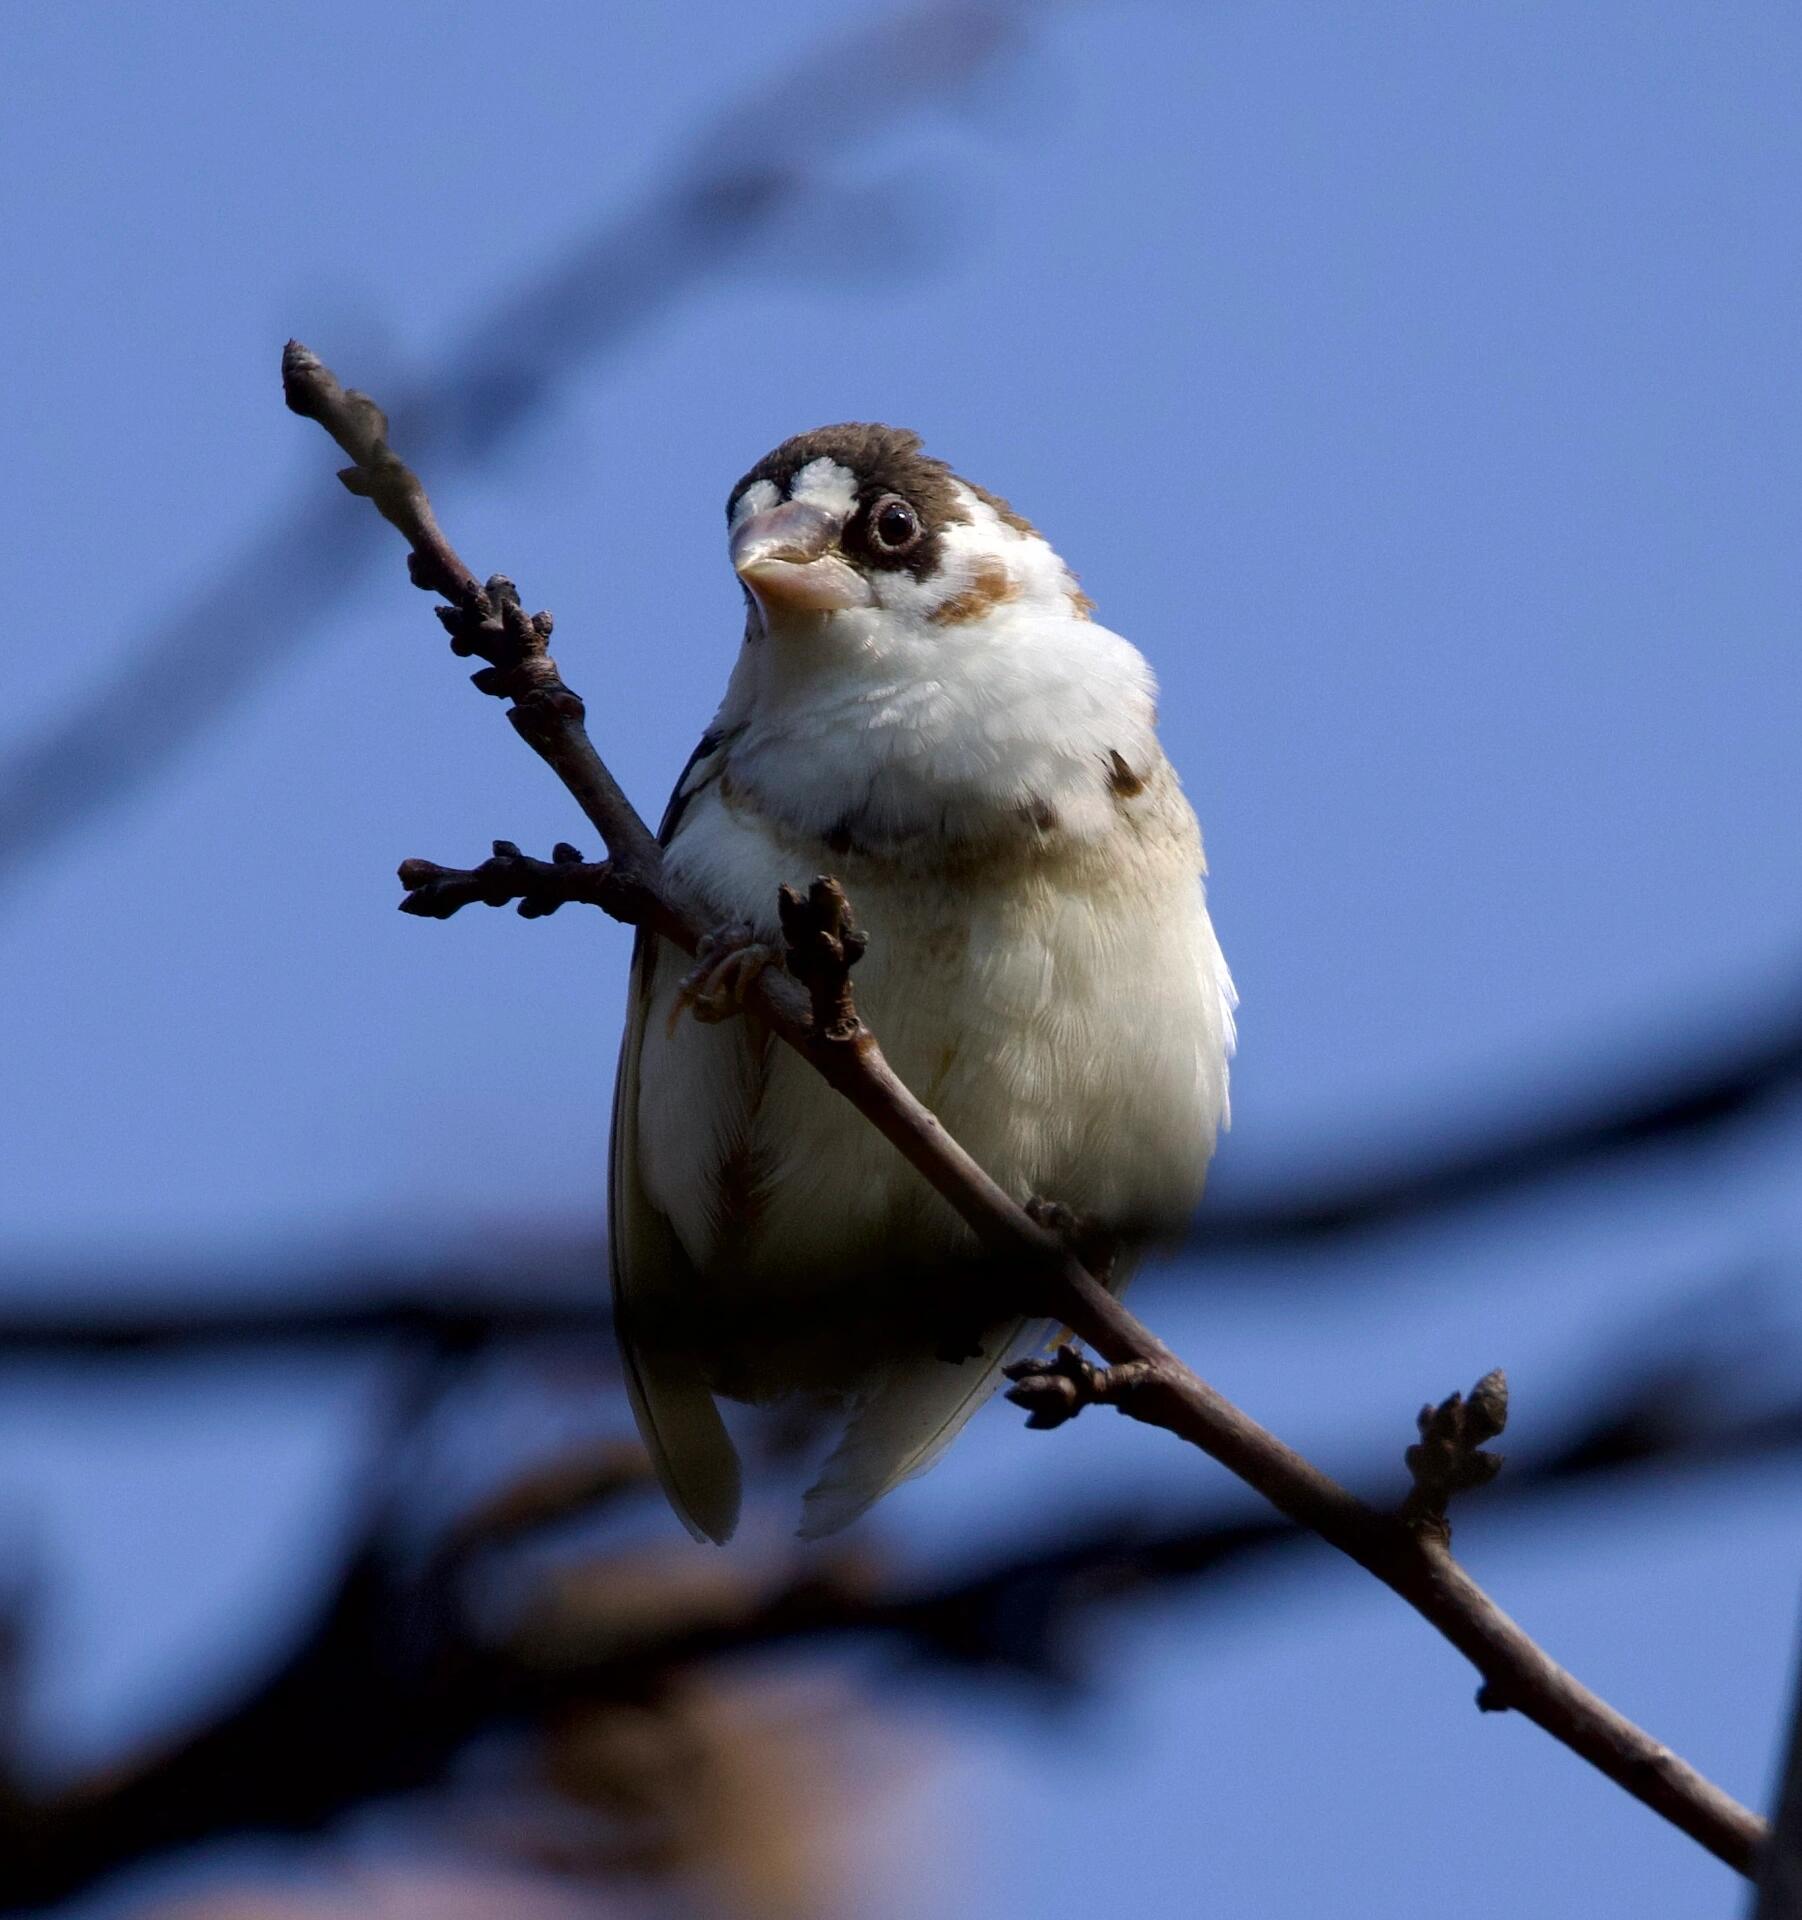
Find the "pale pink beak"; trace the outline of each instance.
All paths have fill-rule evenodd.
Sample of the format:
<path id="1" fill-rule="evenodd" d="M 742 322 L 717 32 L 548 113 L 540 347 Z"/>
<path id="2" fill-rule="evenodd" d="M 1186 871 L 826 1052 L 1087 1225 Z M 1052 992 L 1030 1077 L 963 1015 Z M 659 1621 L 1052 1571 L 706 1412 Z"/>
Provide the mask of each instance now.
<path id="1" fill-rule="evenodd" d="M 733 568 L 766 613 L 824 613 L 873 604 L 867 580 L 835 549 L 841 522 L 817 507 L 792 501 L 750 515 L 731 536 L 730 551 Z"/>

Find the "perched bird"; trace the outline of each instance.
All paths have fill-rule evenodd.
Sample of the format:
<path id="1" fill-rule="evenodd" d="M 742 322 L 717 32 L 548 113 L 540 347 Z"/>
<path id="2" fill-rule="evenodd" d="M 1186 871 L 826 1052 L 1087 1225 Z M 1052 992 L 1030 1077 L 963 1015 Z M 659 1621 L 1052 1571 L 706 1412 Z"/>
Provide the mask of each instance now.
<path id="1" fill-rule="evenodd" d="M 678 951 L 643 934 L 636 949 L 612 1124 L 610 1242 L 616 1317 L 635 1414 L 670 1502 L 694 1535 L 724 1542 L 739 1517 L 741 1470 L 716 1400 L 769 1403 L 794 1396 L 843 1414 L 843 1434 L 803 1503 L 802 1535 L 830 1533 L 938 1457 L 1025 1342 L 1044 1335 L 994 1306 L 973 1237 L 947 1203 L 802 1060 L 737 1011 L 748 980 L 778 953 L 777 889 L 829 870 L 843 882 L 870 943 L 855 978 L 858 1005 L 900 1076 L 1005 1189 L 1058 1201 L 1112 1257 L 1110 1285 L 1122 1285 L 1135 1252 L 1182 1227 L 1196 1205 L 1226 1106 L 1235 994 L 1203 901 L 1200 830 L 1157 739 L 1153 674 L 1132 645 L 1096 622 L 1073 574 L 1024 517 L 923 452 L 919 436 L 880 424 L 841 424 L 791 438 L 741 478 L 728 499 L 730 556 L 749 603 L 746 635 L 722 704 L 678 782 L 661 828 L 671 878 L 722 931 L 693 970 Z"/>

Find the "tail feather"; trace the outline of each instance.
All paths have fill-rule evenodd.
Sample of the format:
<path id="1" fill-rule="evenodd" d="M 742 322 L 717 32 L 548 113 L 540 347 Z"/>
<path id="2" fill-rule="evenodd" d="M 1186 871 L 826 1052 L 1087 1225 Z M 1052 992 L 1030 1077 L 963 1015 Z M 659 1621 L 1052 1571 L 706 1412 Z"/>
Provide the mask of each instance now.
<path id="1" fill-rule="evenodd" d="M 813 1540 L 845 1527 L 900 1482 L 928 1469 L 997 1386 L 1003 1365 L 1045 1339 L 1044 1322 L 1013 1321 L 984 1342 L 980 1355 L 956 1364 L 924 1355 L 899 1363 L 854 1408 L 839 1442 L 804 1498 L 799 1537 Z"/>
<path id="2" fill-rule="evenodd" d="M 738 1454 L 705 1381 L 678 1360 L 657 1354 L 622 1338 L 628 1390 L 634 1414 L 660 1483 L 673 1509 L 694 1538 L 724 1544 L 736 1529 L 742 1501 L 742 1475 Z"/>

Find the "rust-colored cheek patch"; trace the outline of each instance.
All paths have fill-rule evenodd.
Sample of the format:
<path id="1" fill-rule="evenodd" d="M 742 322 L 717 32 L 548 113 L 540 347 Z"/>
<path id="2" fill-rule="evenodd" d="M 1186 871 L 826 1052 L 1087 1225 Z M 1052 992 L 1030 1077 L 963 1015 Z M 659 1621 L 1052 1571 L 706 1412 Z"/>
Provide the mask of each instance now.
<path id="1" fill-rule="evenodd" d="M 994 607 L 1016 598 L 1020 590 L 1003 564 L 993 559 L 982 562 L 969 586 L 935 610 L 929 617 L 933 624 L 946 625 L 962 624 L 981 617 Z"/>

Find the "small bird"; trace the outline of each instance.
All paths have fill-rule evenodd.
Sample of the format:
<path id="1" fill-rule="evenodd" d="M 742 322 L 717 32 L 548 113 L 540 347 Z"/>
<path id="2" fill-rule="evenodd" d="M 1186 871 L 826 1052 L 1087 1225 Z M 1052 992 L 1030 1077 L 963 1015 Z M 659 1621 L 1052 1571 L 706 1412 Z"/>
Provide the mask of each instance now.
<path id="1" fill-rule="evenodd" d="M 671 1505 L 697 1539 L 727 1540 L 740 1514 L 741 1466 L 716 1402 L 801 1401 L 842 1416 L 842 1434 L 803 1503 L 802 1537 L 829 1534 L 935 1460 L 996 1383 L 1004 1363 L 1046 1335 L 997 1304 L 972 1234 L 952 1209 L 812 1068 L 740 1011 L 749 981 L 779 957 L 778 888 L 829 871 L 842 881 L 869 942 L 855 978 L 858 1006 L 899 1075 L 997 1181 L 1020 1199 L 1047 1196 L 1118 1290 L 1142 1249 L 1179 1231 L 1195 1208 L 1226 1108 L 1235 993 L 1204 903 L 1201 832 L 1156 736 L 1155 681 L 1138 651 L 1097 622 L 1076 578 L 1030 522 L 890 426 L 853 422 L 790 438 L 740 479 L 728 499 L 730 558 L 747 598 L 747 631 L 723 701 L 678 781 L 660 830 L 671 880 L 718 931 L 692 969 L 676 949 L 640 933 L 614 1099 L 609 1253 L 618 1333 L 637 1422 Z"/>

